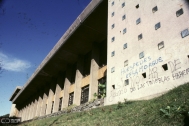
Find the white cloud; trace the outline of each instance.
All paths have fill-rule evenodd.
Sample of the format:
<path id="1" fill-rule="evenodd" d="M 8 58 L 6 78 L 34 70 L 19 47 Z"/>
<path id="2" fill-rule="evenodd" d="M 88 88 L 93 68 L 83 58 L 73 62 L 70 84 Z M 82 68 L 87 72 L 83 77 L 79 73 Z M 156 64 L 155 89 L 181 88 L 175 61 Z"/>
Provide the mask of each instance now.
<path id="1" fill-rule="evenodd" d="M 14 57 L 9 56 L 0 52 L 0 60 L 2 63 L 2 68 L 9 71 L 22 72 L 31 67 L 31 66 L 30 62 L 24 60 L 18 59 Z"/>

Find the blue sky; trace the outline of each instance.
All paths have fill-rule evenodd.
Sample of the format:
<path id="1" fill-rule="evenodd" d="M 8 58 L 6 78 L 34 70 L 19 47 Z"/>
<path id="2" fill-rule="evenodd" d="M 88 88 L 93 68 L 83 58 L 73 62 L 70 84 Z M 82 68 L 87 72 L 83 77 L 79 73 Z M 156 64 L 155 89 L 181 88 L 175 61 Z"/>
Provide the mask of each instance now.
<path id="1" fill-rule="evenodd" d="M 88 4 L 92 0 L 4 0 L 3 4 L 0 4 L 0 43 L 2 43 L 0 46 L 0 60 L 3 64 L 3 73 L 0 74 L 0 116 L 10 113 L 11 103 L 9 99 L 16 87 L 17 86 L 23 86 L 48 53 L 53 47 L 68 28 L 77 17 Z"/>

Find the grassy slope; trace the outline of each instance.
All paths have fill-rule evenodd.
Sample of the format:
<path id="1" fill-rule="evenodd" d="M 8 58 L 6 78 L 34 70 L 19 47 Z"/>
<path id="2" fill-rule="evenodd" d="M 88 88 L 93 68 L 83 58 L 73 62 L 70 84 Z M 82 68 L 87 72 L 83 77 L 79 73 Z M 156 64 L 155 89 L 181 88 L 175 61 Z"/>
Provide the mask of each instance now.
<path id="1" fill-rule="evenodd" d="M 151 100 L 145 101 L 128 102 L 117 105 L 106 106 L 101 108 L 93 109 L 89 111 L 77 113 L 72 113 L 66 114 L 59 116 L 31 122 L 25 124 L 21 124 L 26 126 L 49 126 L 51 125 L 56 126 L 110 126 L 171 126 L 183 126 L 183 122 L 184 116 L 178 113 L 175 117 L 174 114 L 169 117 L 163 117 L 160 113 L 160 108 L 166 108 L 164 107 L 175 105 L 177 109 L 180 106 L 184 106 L 185 110 L 189 110 L 189 83 L 188 83 L 177 88 L 160 97 Z"/>

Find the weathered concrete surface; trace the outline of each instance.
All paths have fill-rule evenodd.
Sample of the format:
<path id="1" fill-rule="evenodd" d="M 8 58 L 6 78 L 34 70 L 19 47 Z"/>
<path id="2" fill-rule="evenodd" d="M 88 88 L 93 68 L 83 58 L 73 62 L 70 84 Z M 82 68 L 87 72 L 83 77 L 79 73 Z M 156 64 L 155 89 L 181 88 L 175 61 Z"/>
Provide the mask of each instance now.
<path id="1" fill-rule="evenodd" d="M 78 105 L 80 105 L 81 95 L 81 82 L 83 77 L 82 73 L 83 69 L 83 56 L 80 56 L 77 63 L 76 77 L 75 82 L 74 97 L 73 104 Z"/>
<path id="2" fill-rule="evenodd" d="M 55 97 L 54 102 L 54 106 L 53 113 L 56 112 L 58 112 L 59 104 L 60 98 L 60 94 L 62 89 L 61 88 L 61 84 L 64 83 L 62 78 L 64 77 L 59 77 L 56 85 Z"/>
<path id="3" fill-rule="evenodd" d="M 92 54 L 91 60 L 90 71 L 90 79 L 89 94 L 89 100 L 94 98 L 94 93 L 98 93 L 98 76 L 99 64 L 98 66 L 99 60 L 99 45 L 97 43 L 93 43 Z"/>
<path id="4" fill-rule="evenodd" d="M 43 94 L 42 104 L 41 107 L 40 116 L 42 116 L 46 115 L 47 106 L 47 102 L 48 94 L 49 93 L 48 90 L 50 88 L 46 87 Z"/>
<path id="5" fill-rule="evenodd" d="M 66 75 L 64 85 L 64 93 L 62 103 L 63 101 L 62 105 L 64 109 L 65 108 L 68 106 L 69 95 L 69 91 L 71 83 L 70 81 L 71 73 L 71 71 L 72 73 L 71 68 L 67 67 L 69 68 L 66 70 Z"/>
<path id="6" fill-rule="evenodd" d="M 121 6 L 124 1 L 122 0 L 118 1 L 114 1 L 115 2 L 113 6 L 111 5 L 113 0 L 108 2 L 108 44 L 107 79 L 107 99 L 105 103 L 107 105 L 116 103 L 119 101 L 123 101 L 125 98 L 129 100 L 135 100 L 143 98 L 150 96 L 155 96 L 187 82 L 189 81 L 188 74 L 189 76 L 188 67 L 189 62 L 188 57 L 189 51 L 187 48 L 189 45 L 188 40 L 189 36 L 182 38 L 181 33 L 182 30 L 189 28 L 189 22 L 188 18 L 189 14 L 188 7 L 189 5 L 187 0 L 174 0 L 176 1 L 169 0 L 165 2 L 157 0 L 151 0 L 150 2 L 147 0 L 141 1 L 137 0 L 133 1 L 126 1 L 123 9 Z M 184 13 L 177 17 L 176 12 L 182 8 Z M 161 26 L 159 29 L 155 29 L 155 25 L 160 22 Z M 144 57 L 139 59 L 139 54 L 144 51 Z M 156 12 L 152 12 L 152 10 L 156 5 L 158 9 Z M 143 38 L 138 41 L 138 36 L 142 33 Z M 136 24 L 136 20 L 140 18 L 141 20 L 140 24 Z M 158 47 L 163 40 L 165 46 L 161 45 L 162 48 Z M 123 50 L 123 45 L 127 42 L 127 48 Z M 167 65 L 167 70 L 163 70 L 163 65 Z M 122 21 L 122 17 L 125 13 L 126 19 Z M 127 32 L 123 35 L 123 29 L 126 28 Z M 111 54 L 114 50 L 116 55 L 112 57 Z M 124 66 L 124 62 L 128 59 L 128 64 Z M 115 72 L 111 72 L 111 68 L 115 67 Z M 112 43 L 112 37 L 115 37 L 115 41 Z M 134 7 L 139 3 L 139 8 Z M 112 16 L 112 12 L 116 12 L 114 16 Z M 115 85 L 115 89 L 112 88 L 112 85 Z M 115 24 L 114 28 L 110 27 Z M 168 9 L 169 13 L 165 13 Z M 126 86 L 126 80 L 128 83 Z"/>

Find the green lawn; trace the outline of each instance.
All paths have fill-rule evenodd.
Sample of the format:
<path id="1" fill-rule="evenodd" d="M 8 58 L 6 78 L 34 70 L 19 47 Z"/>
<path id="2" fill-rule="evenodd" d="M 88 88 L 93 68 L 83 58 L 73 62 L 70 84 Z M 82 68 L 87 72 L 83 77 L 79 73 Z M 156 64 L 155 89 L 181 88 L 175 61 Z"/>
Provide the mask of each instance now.
<path id="1" fill-rule="evenodd" d="M 123 103 L 119 103 L 114 105 L 102 107 L 88 111 L 76 113 L 70 113 L 55 117 L 48 118 L 40 120 L 36 120 L 28 123 L 23 124 L 20 126 L 184 126 L 184 121 L 183 123 L 184 118 L 183 114 L 179 114 L 182 113 L 188 113 L 189 109 L 189 83 L 188 83 L 172 90 L 166 94 L 157 98 L 151 99 L 153 100 L 139 101 L 135 101 L 131 102 L 127 101 Z"/>

